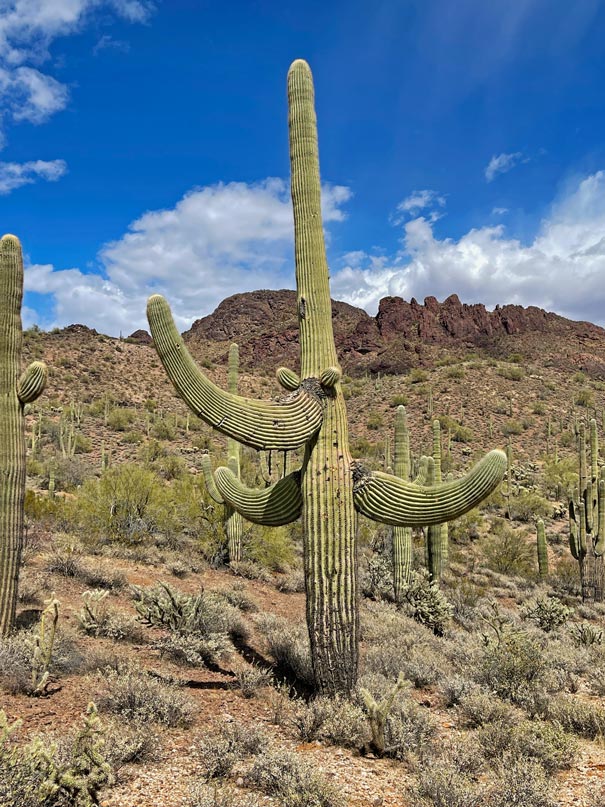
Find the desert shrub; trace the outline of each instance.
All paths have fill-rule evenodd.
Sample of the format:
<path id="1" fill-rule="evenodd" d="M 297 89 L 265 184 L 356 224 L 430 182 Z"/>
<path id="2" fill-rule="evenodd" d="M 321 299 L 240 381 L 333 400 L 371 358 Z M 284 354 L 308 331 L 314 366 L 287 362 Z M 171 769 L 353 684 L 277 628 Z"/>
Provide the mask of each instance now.
<path id="1" fill-rule="evenodd" d="M 518 531 L 507 525 L 502 518 L 492 522 L 490 535 L 483 541 L 482 548 L 488 567 L 501 574 L 527 575 L 533 572 L 535 564 L 535 548 L 529 545 L 526 533 Z"/>
<path id="2" fill-rule="evenodd" d="M 482 523 L 483 518 L 479 510 L 475 508 L 464 515 L 448 524 L 448 537 L 451 542 L 464 545 L 479 538 L 479 528 Z"/>
<path id="3" fill-rule="evenodd" d="M 262 729 L 252 726 L 244 727 L 236 723 L 224 723 L 215 733 L 203 735 L 196 745 L 196 752 L 200 758 L 202 776 L 206 780 L 226 778 L 236 764 L 249 757 L 264 753 L 268 745 L 268 737 Z"/>
<path id="4" fill-rule="evenodd" d="M 176 435 L 176 431 L 173 424 L 169 423 L 168 420 L 162 418 L 156 420 L 151 430 L 151 433 L 154 438 L 158 440 L 166 440 L 171 441 L 175 439 Z"/>
<path id="5" fill-rule="evenodd" d="M 113 591 L 121 589 L 126 585 L 127 581 L 126 575 L 122 572 L 110 568 L 106 565 L 100 562 L 86 563 L 81 565 L 75 576 L 90 588 L 100 588 Z"/>
<path id="6" fill-rule="evenodd" d="M 483 726 L 478 730 L 477 737 L 486 759 L 492 763 L 503 760 L 506 755 L 508 760 L 533 759 L 547 772 L 551 773 L 568 768 L 572 765 L 577 753 L 578 744 L 574 737 L 564 731 L 559 724 L 549 722 L 524 720 L 515 724 L 496 721 Z"/>
<path id="7" fill-rule="evenodd" d="M 437 584 L 431 581 L 425 569 L 421 571 L 413 572 L 410 579 L 402 591 L 403 597 L 402 607 L 414 620 L 426 626 L 439 636 L 443 635 L 451 619 L 453 611 L 452 607 L 440 590 Z"/>
<path id="8" fill-rule="evenodd" d="M 477 683 L 462 675 L 456 674 L 447 677 L 440 682 L 439 689 L 444 698 L 446 708 L 447 707 L 457 706 L 467 698 L 477 692 L 478 688 Z"/>
<path id="9" fill-rule="evenodd" d="M 288 527 L 271 528 L 255 525 L 245 542 L 245 555 L 251 560 L 272 571 L 283 572 L 291 566 L 295 560 L 294 546 Z"/>
<path id="10" fill-rule="evenodd" d="M 531 522 L 538 518 L 546 518 L 550 516 L 552 512 L 552 505 L 547 502 L 542 496 L 532 491 L 521 491 L 518 495 L 514 497 L 511 505 L 516 520 L 521 521 L 526 523 Z"/>
<path id="11" fill-rule="evenodd" d="M 396 408 L 401 405 L 407 406 L 408 402 L 408 399 L 406 395 L 402 394 L 397 394 L 392 396 L 389 402 L 390 407 Z"/>
<path id="12" fill-rule="evenodd" d="M 135 543 L 146 539 L 159 531 L 159 523 L 166 498 L 164 489 L 156 475 L 152 472 L 135 464 L 123 464 L 105 472 L 100 480 L 88 479 L 78 494 L 78 513 L 80 525 L 85 532 L 93 537 L 128 543 Z"/>
<path id="13" fill-rule="evenodd" d="M 108 589 L 94 589 L 82 593 L 83 604 L 78 617 L 80 626 L 87 635 L 110 638 L 116 641 L 128 641 L 137 643 L 142 641 L 144 636 L 140 626 L 133 618 L 115 609 L 109 607 L 107 601 L 109 593 Z"/>
<path id="14" fill-rule="evenodd" d="M 297 753 L 278 750 L 271 750 L 262 756 L 256 758 L 254 764 L 247 777 L 247 782 L 266 794 L 277 798 L 287 807 L 342 807 L 343 801 L 332 784 L 324 778 L 313 763 L 307 761 Z"/>
<path id="15" fill-rule="evenodd" d="M 458 365 L 454 365 L 449 368 L 445 371 L 445 377 L 449 379 L 461 379 L 465 377 L 465 371 L 463 366 Z"/>
<path id="16" fill-rule="evenodd" d="M 359 706 L 341 697 L 330 698 L 326 697 L 318 697 L 307 703 L 301 701 L 297 706 L 293 715 L 292 721 L 302 741 L 307 742 L 315 740 L 319 740 L 344 747 L 355 748 L 362 748 L 369 740 L 368 722 L 365 714 Z"/>
<path id="17" fill-rule="evenodd" d="M 499 367 L 497 371 L 499 375 L 508 380 L 514 381 L 518 381 L 522 380 L 525 376 L 525 371 L 522 367 L 518 366 L 506 366 L 502 367 Z"/>
<path id="18" fill-rule="evenodd" d="M 136 413 L 134 410 L 126 408 L 119 407 L 110 411 L 107 418 L 107 423 L 108 427 L 116 431 L 126 431 L 136 419 Z"/>
<path id="19" fill-rule="evenodd" d="M 551 787 L 543 769 L 538 763 L 533 760 L 518 759 L 514 761 L 509 761 L 503 765 L 499 776 L 487 795 L 485 807 L 530 807 L 557 807 L 551 795 Z"/>
<path id="20" fill-rule="evenodd" d="M 154 461 L 153 466 L 154 470 L 165 480 L 175 480 L 183 477 L 187 471 L 187 464 L 183 457 L 178 456 L 175 454 L 167 454 Z"/>
<path id="21" fill-rule="evenodd" d="M 578 391 L 575 396 L 574 401 L 576 405 L 588 408 L 594 407 L 595 402 L 594 393 L 589 388 L 585 388 Z"/>
<path id="22" fill-rule="evenodd" d="M 300 568 L 296 567 L 288 570 L 278 578 L 276 585 L 278 590 L 284 593 L 301 593 L 305 591 L 305 585 L 306 587 L 304 571 Z"/>
<path id="23" fill-rule="evenodd" d="M 505 628 L 497 638 L 487 637 L 481 658 L 475 671 L 476 680 L 497 695 L 516 704 L 526 705 L 534 698 L 546 692 L 549 686 L 554 686 L 551 667 L 548 660 L 545 656 L 543 643 L 527 633 L 516 628 Z"/>
<path id="24" fill-rule="evenodd" d="M 510 419 L 501 425 L 501 432 L 504 436 L 519 435 L 524 431 L 522 423 L 515 419 Z"/>
<path id="25" fill-rule="evenodd" d="M 139 723 L 155 722 L 171 727 L 189 724 L 192 720 L 194 703 L 177 688 L 174 684 L 162 681 L 135 667 L 120 664 L 119 669 L 107 668 L 102 671 L 99 681 L 100 687 L 98 702 L 100 708 L 118 715 L 124 720 Z"/>
<path id="26" fill-rule="evenodd" d="M 251 698 L 257 695 L 259 691 L 271 685 L 273 678 L 271 672 L 263 668 L 256 664 L 250 664 L 239 668 L 235 672 L 235 679 L 242 693 L 245 698 Z"/>
<path id="27" fill-rule="evenodd" d="M 112 780 L 111 766 L 105 757 L 103 731 L 98 718 L 95 705 L 91 703 L 87 708 L 82 727 L 59 744 L 47 737 L 38 736 L 21 746 L 14 744 L 9 736 L 18 728 L 19 723 L 9 724 L 4 712 L 0 709 L 0 803 L 5 807 L 92 807 L 99 804 L 100 789 Z"/>
<path id="28" fill-rule="evenodd" d="M 413 384 L 422 383 L 428 380 L 428 374 L 424 371 L 419 368 L 412 368 L 409 373 L 407 378 L 409 382 Z"/>
<path id="29" fill-rule="evenodd" d="M 557 721 L 564 729 L 581 737 L 592 740 L 605 736 L 605 707 L 600 703 L 595 703 L 565 696 L 559 696 L 545 701 L 544 710 L 544 716 L 553 721 Z"/>
<path id="30" fill-rule="evenodd" d="M 242 612 L 247 613 L 258 612 L 258 607 L 253 599 L 246 592 L 244 585 L 241 581 L 237 581 L 229 588 L 217 590 L 212 592 L 213 595 L 223 599 L 228 603 Z"/>
<path id="31" fill-rule="evenodd" d="M 84 568 L 82 560 L 82 553 L 80 545 L 76 542 L 61 541 L 54 544 L 44 563 L 44 567 L 47 572 L 69 578 L 79 578 L 83 572 Z"/>
<path id="32" fill-rule="evenodd" d="M 401 760 L 407 759 L 412 754 L 423 757 L 431 747 L 431 743 L 437 733 L 437 725 L 436 721 L 427 709 L 417 704 L 410 697 L 403 697 L 393 706 L 386 720 L 385 735 L 386 755 Z"/>
<path id="33" fill-rule="evenodd" d="M 257 624 L 267 643 L 269 651 L 279 668 L 310 689 L 314 688 L 314 679 L 311 662 L 307 629 L 300 625 L 293 625 L 284 619 L 268 614 L 263 614 L 257 620 Z"/>
<path id="34" fill-rule="evenodd" d="M 139 764 L 156 761 L 158 757 L 158 736 L 156 727 L 150 723 L 136 723 L 126 724 L 118 719 L 104 721 L 104 733 L 106 757 L 112 768 L 116 773 L 124 766 L 130 764 Z"/>
<path id="35" fill-rule="evenodd" d="M 492 693 L 475 692 L 462 698 L 458 707 L 458 714 L 460 725 L 466 728 L 478 728 L 492 723 L 496 723 L 501 726 L 511 726 L 519 722 L 519 710 L 497 697 Z"/>
<path id="36" fill-rule="evenodd" d="M 556 591 L 574 596 L 580 595 L 581 591 L 581 583 L 578 562 L 568 554 L 559 559 L 554 570 L 549 577 L 552 586 Z"/>
<path id="37" fill-rule="evenodd" d="M 43 672 L 34 657 L 37 637 L 39 636 L 39 626 L 35 625 L 31 629 L 18 631 L 0 639 L 0 689 L 11 693 L 42 694 L 35 689 L 40 682 L 36 671 Z M 71 637 L 58 628 L 55 634 L 46 668 L 51 678 L 57 678 L 74 672 L 81 668 L 83 661 L 82 655 Z"/>
<path id="38" fill-rule="evenodd" d="M 520 612 L 523 619 L 532 621 L 542 630 L 547 633 L 565 624 L 573 613 L 573 609 L 566 606 L 558 599 L 554 597 L 541 596 L 525 605 Z"/>
<path id="39" fill-rule="evenodd" d="M 414 800 L 414 807 L 483 807 L 483 801 L 481 789 L 473 777 L 466 773 L 459 770 L 456 766 L 441 761 L 437 765 L 428 765 L 420 770 L 417 784 L 409 794 Z"/>

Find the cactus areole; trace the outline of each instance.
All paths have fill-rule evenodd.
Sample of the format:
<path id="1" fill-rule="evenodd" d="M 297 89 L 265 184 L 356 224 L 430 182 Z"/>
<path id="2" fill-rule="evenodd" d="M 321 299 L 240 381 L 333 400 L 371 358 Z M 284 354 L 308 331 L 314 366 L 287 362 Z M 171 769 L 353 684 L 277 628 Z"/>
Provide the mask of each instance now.
<path id="1" fill-rule="evenodd" d="M 21 318 L 21 307 L 23 291 L 23 263 L 20 242 L 15 236 L 5 235 L 0 241 L 0 635 L 7 635 L 13 627 L 16 614 L 18 580 L 23 538 L 23 514 L 26 474 L 26 452 L 23 409 L 25 405 L 35 400 L 43 391 L 47 376 L 46 366 L 41 362 L 34 362 L 21 374 L 22 327 Z"/>
<path id="2" fill-rule="evenodd" d="M 502 480 L 507 460 L 502 451 L 492 451 L 462 480 L 426 488 L 388 474 L 368 471 L 359 465 L 353 466 L 350 453 L 345 403 L 332 329 L 331 302 L 320 203 L 320 181 L 313 81 L 307 62 L 297 59 L 289 70 L 288 83 L 291 183 L 294 215 L 297 298 L 301 350 L 300 377 L 281 367 L 276 375 L 287 393 L 279 403 L 255 401 L 223 391 L 210 382 L 192 360 L 174 324 L 167 302 L 156 294 L 148 301 L 148 317 L 155 345 L 163 365 L 181 397 L 198 416 L 224 434 L 258 450 L 290 450 L 304 445 L 303 467 L 261 492 L 247 489 L 226 467 L 217 469 L 214 480 L 222 498 L 245 517 L 258 523 L 284 523 L 302 517 L 308 627 L 316 689 L 327 694 L 351 692 L 357 680 L 359 633 L 356 536 L 358 511 L 377 521 L 402 526 L 422 526 L 454 519 L 478 504 Z"/>

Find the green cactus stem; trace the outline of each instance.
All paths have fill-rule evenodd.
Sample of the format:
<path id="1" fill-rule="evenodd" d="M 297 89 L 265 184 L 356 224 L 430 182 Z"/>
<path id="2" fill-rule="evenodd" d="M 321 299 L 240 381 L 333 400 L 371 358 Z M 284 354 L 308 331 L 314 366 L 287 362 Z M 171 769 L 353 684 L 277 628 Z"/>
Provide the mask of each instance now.
<path id="1" fill-rule="evenodd" d="M 225 503 L 225 529 L 228 545 L 228 558 L 230 563 L 236 563 L 242 560 L 242 542 L 244 530 L 242 515 L 228 503 Z M 234 343 L 230 345 L 228 361 L 228 392 L 233 395 L 237 395 L 238 389 L 239 359 L 239 346 Z M 229 436 L 227 440 L 228 464 L 229 468 L 236 479 L 240 480 L 240 444 Z"/>
<path id="2" fill-rule="evenodd" d="M 302 514 L 307 623 L 316 689 L 325 694 L 350 693 L 357 683 L 359 628 L 357 565 L 357 510 L 395 526 L 425 525 L 455 518 L 475 506 L 502 478 L 505 461 L 502 452 L 492 452 L 466 480 L 426 489 L 385 474 L 354 472 L 350 453 L 345 401 L 341 387 L 341 375 L 333 335 L 331 301 L 321 213 L 319 162 L 312 74 L 307 63 L 297 59 L 288 72 L 289 128 L 298 316 L 300 335 L 300 383 L 294 373 L 280 368 L 277 378 L 290 394 L 279 404 L 258 402 L 221 391 L 196 368 L 173 323 L 168 304 L 158 295 L 149 299 L 148 316 L 156 348 L 166 370 L 182 398 L 198 416 L 228 436 L 258 450 L 290 450 L 304 445 L 304 456 L 299 477 L 291 473 L 272 487 L 255 494 L 244 488 L 228 470 L 218 468 L 214 476 L 219 495 L 246 517 L 278 518 L 281 523 Z"/>
<path id="3" fill-rule="evenodd" d="M 412 527 L 393 526 L 393 577 L 395 602 L 402 602 L 404 598 L 404 592 L 411 576 L 413 561 Z M 406 408 L 401 404 L 397 409 L 395 421 L 394 442 L 394 475 L 405 481 L 410 481 L 410 444 Z"/>
<path id="4" fill-rule="evenodd" d="M 448 556 L 448 529 L 447 522 L 428 526 L 427 531 L 427 566 L 432 580 L 437 581 L 441 578 L 442 573 L 447 564 Z M 439 420 L 433 420 L 433 447 L 434 477 L 433 484 L 440 484 L 442 480 L 441 445 L 441 428 Z"/>
<path id="5" fill-rule="evenodd" d="M 15 624 L 19 570 L 23 540 L 23 511 L 26 475 L 26 450 L 24 406 L 34 401 L 43 391 L 47 376 L 46 366 L 40 362 L 34 362 L 21 374 L 22 331 L 21 308 L 23 289 L 23 263 L 20 242 L 15 236 L 5 235 L 0 241 L 0 447 L 0 573 L 0 635 L 7 635 Z"/>
<path id="6" fill-rule="evenodd" d="M 587 455 L 587 442 L 585 423 L 578 423 L 576 427 L 579 472 L 577 485 L 569 501 L 569 544 L 572 555 L 579 565 L 583 599 L 601 602 L 605 596 L 605 568 L 603 555 L 605 554 L 605 468 L 599 469 L 599 444 L 596 420 L 592 419 L 589 424 L 590 461 Z"/>
<path id="7" fill-rule="evenodd" d="M 548 556 L 547 544 L 545 530 L 544 521 L 540 519 L 536 522 L 537 538 L 537 552 L 539 577 L 542 581 L 547 578 L 549 573 Z"/>

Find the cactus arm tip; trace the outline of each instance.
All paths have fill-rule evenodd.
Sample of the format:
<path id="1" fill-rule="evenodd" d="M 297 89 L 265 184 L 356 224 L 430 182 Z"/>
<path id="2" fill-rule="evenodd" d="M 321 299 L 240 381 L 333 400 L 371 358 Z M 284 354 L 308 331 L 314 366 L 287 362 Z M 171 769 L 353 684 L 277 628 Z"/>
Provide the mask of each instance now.
<path id="1" fill-rule="evenodd" d="M 36 400 L 43 391 L 46 385 L 48 376 L 48 372 L 46 364 L 42 362 L 36 361 L 29 365 L 19 380 L 17 388 L 17 394 L 20 401 L 23 405 L 30 403 Z"/>
<path id="2" fill-rule="evenodd" d="M 416 485 L 381 472 L 368 472 L 357 465 L 354 470 L 354 498 L 356 510 L 375 521 L 396 526 L 428 526 L 454 520 L 475 507 L 493 491 L 501 481 L 506 469 L 506 454 L 499 450 L 493 450 L 484 457 L 461 479 L 426 487 Z"/>
<path id="3" fill-rule="evenodd" d="M 214 479 L 210 457 L 208 453 L 203 453 L 201 459 L 201 468 L 208 493 L 213 500 L 218 504 L 224 504 L 223 498 L 217 488 Z"/>
<path id="4" fill-rule="evenodd" d="M 296 471 L 284 477 L 272 486 L 259 490 L 248 488 L 226 467 L 218 467 L 215 472 L 215 478 L 216 486 L 225 502 L 250 522 L 268 526 L 281 526 L 296 520 L 300 515 L 302 507 L 302 499 L 300 487 L 300 472 Z"/>
<path id="5" fill-rule="evenodd" d="M 214 428 L 233 439 L 258 450 L 274 449 L 290 450 L 306 443 L 320 428 L 323 417 L 323 408 L 320 398 L 304 387 L 281 403 L 257 401 L 224 391 L 211 382 L 196 365 L 176 327 L 167 301 L 161 295 L 154 295 L 148 299 L 147 311 L 150 327 L 156 350 L 169 377 L 180 396 L 194 413 Z"/>

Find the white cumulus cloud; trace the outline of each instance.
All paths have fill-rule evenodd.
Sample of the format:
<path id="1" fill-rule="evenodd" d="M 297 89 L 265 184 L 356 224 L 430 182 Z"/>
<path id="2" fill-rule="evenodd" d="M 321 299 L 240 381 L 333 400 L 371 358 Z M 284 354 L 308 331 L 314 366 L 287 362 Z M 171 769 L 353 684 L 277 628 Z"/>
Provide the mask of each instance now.
<path id="1" fill-rule="evenodd" d="M 262 288 L 293 287 L 293 220 L 288 184 L 280 179 L 270 178 L 255 184 L 233 182 L 195 189 L 185 195 L 173 208 L 146 213 L 133 223 L 122 238 L 103 247 L 99 255 L 103 276 L 74 269 L 54 271 L 51 265 L 34 265 L 25 270 L 25 290 L 52 296 L 53 317 L 44 326 L 65 325 L 79 321 L 106 333 L 129 332 L 147 325 L 145 317 L 146 298 L 153 292 L 163 293 L 170 300 L 178 325 L 184 330 L 195 318 L 211 312 L 222 299 L 234 293 Z M 342 207 L 352 194 L 343 186 L 325 185 L 323 189 L 323 216 L 326 223 L 341 221 L 344 216 Z"/>
<path id="2" fill-rule="evenodd" d="M 538 306 L 570 317 L 605 324 L 605 171 L 600 171 L 575 183 L 552 207 L 532 241 L 526 244 L 508 236 L 503 225 L 474 228 L 457 239 L 436 237 L 431 222 L 421 216 L 404 224 L 401 249 L 389 258 L 366 255 L 362 260 L 357 252 L 354 262 L 347 262 L 333 275 L 332 286 L 333 295 L 374 313 L 382 296 L 397 295 L 409 299 L 413 296 L 421 300 L 430 294 L 442 299 L 455 292 L 465 302 L 483 302 L 489 307 L 499 304 L 513 303 Z"/>

